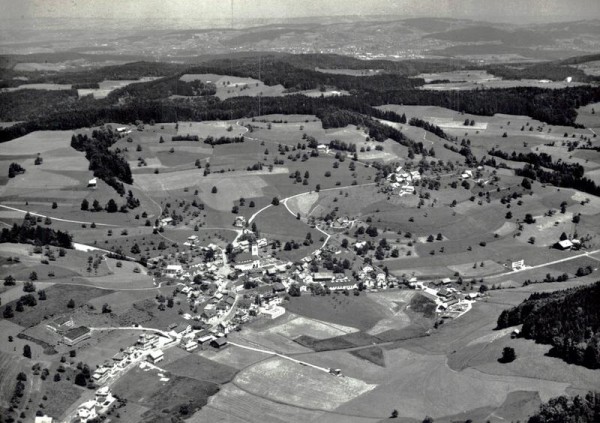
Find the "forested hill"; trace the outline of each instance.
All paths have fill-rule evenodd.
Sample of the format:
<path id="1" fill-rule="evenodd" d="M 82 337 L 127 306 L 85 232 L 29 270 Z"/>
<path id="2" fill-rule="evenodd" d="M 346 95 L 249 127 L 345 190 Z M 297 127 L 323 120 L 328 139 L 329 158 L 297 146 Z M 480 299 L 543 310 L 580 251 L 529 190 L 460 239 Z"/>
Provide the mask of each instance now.
<path id="1" fill-rule="evenodd" d="M 594 369 L 600 369 L 600 281 L 592 285 L 549 293 L 535 293 L 518 306 L 502 312 L 498 319 L 498 329 L 522 324 L 521 336 L 534 340 L 539 343 L 552 345 L 551 355 L 562 358 L 569 363 L 581 365 Z"/>
<path id="2" fill-rule="evenodd" d="M 238 119 L 273 113 L 296 114 L 312 114 L 331 117 L 326 125 L 333 126 L 357 123 L 341 117 L 351 115 L 359 119 L 382 118 L 373 107 L 386 104 L 433 105 L 473 114 L 490 116 L 496 113 L 524 115 L 555 125 L 575 125 L 576 108 L 600 100 L 600 86 L 578 86 L 562 89 L 548 89 L 525 87 L 463 91 L 442 92 L 419 89 L 424 80 L 412 77 L 416 72 L 454 70 L 464 65 L 452 62 L 446 65 L 435 61 L 411 62 L 401 64 L 389 64 L 382 73 L 370 76 L 337 75 L 316 71 L 311 65 L 341 66 L 345 64 L 353 68 L 359 68 L 360 61 L 327 55 L 287 56 L 270 55 L 258 58 L 254 56 L 212 60 L 193 66 L 181 64 L 138 63 L 94 70 L 87 76 L 81 73 L 59 74 L 45 78 L 54 82 L 92 84 L 109 75 L 115 78 L 144 76 L 143 69 L 147 67 L 150 74 L 163 76 L 158 80 L 133 84 L 114 91 L 106 98 L 77 97 L 73 90 L 63 93 L 41 90 L 28 90 L 0 93 L 0 121 L 25 121 L 20 124 L 0 130 L 0 142 L 10 140 L 36 130 L 51 129 L 75 129 L 81 127 L 101 125 L 106 122 L 132 123 L 137 120 L 163 122 L 182 120 Z M 260 79 L 268 85 L 281 84 L 291 93 L 299 90 L 321 88 L 333 88 L 347 90 L 351 95 L 315 98 L 298 95 L 262 98 L 260 111 L 255 97 L 237 97 L 221 100 L 214 95 L 215 87 L 210 84 L 177 82 L 183 73 L 212 73 Z M 371 67 L 378 63 L 368 62 Z"/>

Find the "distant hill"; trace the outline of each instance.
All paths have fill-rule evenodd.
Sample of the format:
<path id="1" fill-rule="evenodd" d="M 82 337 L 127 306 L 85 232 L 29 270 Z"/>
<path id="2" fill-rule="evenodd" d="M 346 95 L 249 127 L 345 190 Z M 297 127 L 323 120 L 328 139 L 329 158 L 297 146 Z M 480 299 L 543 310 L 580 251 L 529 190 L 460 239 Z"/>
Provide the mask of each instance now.
<path id="1" fill-rule="evenodd" d="M 506 45 L 517 46 L 548 45 L 554 43 L 554 37 L 549 37 L 546 32 L 533 31 L 521 29 L 509 31 L 491 26 L 483 25 L 474 26 L 430 34 L 424 37 L 429 38 L 457 42 L 499 42 Z"/>
<path id="2" fill-rule="evenodd" d="M 521 337 L 534 340 L 539 343 L 552 345 L 551 355 L 562 358 L 569 363 L 581 365 L 593 369 L 600 368 L 600 300 L 600 281 L 593 285 L 548 293 L 535 293 L 518 306 L 502 312 L 498 319 L 498 329 L 522 324 Z"/>

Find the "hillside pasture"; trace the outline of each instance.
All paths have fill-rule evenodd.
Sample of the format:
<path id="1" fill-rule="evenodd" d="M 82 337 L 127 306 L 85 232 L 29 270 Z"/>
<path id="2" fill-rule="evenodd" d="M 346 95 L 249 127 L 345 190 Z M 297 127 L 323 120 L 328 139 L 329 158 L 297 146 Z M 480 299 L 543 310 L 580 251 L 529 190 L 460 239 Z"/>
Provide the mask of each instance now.
<path id="1" fill-rule="evenodd" d="M 235 380 L 236 385 L 253 394 L 287 404 L 303 404 L 304 407 L 325 410 L 334 410 L 344 403 L 371 390 L 375 387 L 360 380 L 349 377 L 338 378 L 332 377 L 326 372 L 309 367 L 300 365 L 281 358 L 274 358 L 255 365 L 239 373 Z"/>
<path id="2" fill-rule="evenodd" d="M 356 332 L 359 330 L 350 326 L 344 326 L 309 318 L 298 316 L 282 324 L 269 329 L 270 332 L 278 333 L 290 339 L 294 339 L 302 335 L 308 335 L 317 339 L 324 339 L 339 336 L 350 333 Z"/>
<path id="3" fill-rule="evenodd" d="M 600 127 L 600 125 L 597 113 L 600 113 L 600 103 L 592 103 L 588 105 L 584 106 L 577 109 L 577 113 L 576 123 L 583 125 L 589 128 L 596 128 Z"/>
<path id="4" fill-rule="evenodd" d="M 2 156 L 30 156 L 34 157 L 37 153 L 44 153 L 63 148 L 70 148 L 70 142 L 73 131 L 36 131 L 2 144 Z"/>
<path id="5" fill-rule="evenodd" d="M 252 365 L 271 356 L 261 352 L 237 348 L 227 348 L 223 350 L 215 350 L 211 349 L 199 352 L 198 354 L 207 359 L 240 370 Z"/>
<path id="6" fill-rule="evenodd" d="M 188 377 L 199 380 L 222 384 L 230 381 L 234 376 L 237 371 L 233 368 L 209 359 L 197 354 L 186 354 L 185 356 L 164 366 L 165 370 L 175 375 Z"/>
<path id="7" fill-rule="evenodd" d="M 382 319 L 389 316 L 391 314 L 389 310 L 384 310 L 378 302 L 371 300 L 368 295 L 353 296 L 355 295 L 346 296 L 338 293 L 323 296 L 318 296 L 304 295 L 300 297 L 292 297 L 289 303 L 284 304 L 287 310 L 301 316 L 329 323 L 356 328 L 360 330 L 367 330 L 373 327 Z"/>
<path id="8" fill-rule="evenodd" d="M 498 407 L 503 403 L 510 392 L 517 390 L 536 390 L 540 392 L 542 399 L 546 400 L 564 393 L 569 384 L 539 380 L 516 376 L 492 376 L 469 369 L 459 372 L 452 371 L 447 365 L 445 355 L 421 355 L 399 349 L 386 351 L 386 360 L 385 377 L 380 385 L 371 391 L 341 406 L 338 411 L 355 414 L 362 414 L 374 409 L 388 410 L 396 408 L 401 411 L 402 416 L 416 418 L 428 415 L 437 418 L 487 406 Z"/>
<path id="9" fill-rule="evenodd" d="M 298 407 L 293 404 L 286 404 L 257 396 L 239 388 L 232 384 L 226 384 L 217 394 L 210 398 L 208 404 L 187 420 L 191 423 L 215 422 L 224 423 L 285 423 L 297 421 L 321 421 L 323 413 Z"/>

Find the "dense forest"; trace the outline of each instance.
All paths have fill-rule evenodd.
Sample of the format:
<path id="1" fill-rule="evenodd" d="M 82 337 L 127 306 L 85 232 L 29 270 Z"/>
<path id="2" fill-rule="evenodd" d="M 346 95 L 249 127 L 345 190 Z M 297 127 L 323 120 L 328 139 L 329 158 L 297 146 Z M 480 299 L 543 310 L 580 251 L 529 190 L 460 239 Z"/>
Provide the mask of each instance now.
<path id="1" fill-rule="evenodd" d="M 103 127 L 99 130 L 94 130 L 91 138 L 84 134 L 73 135 L 71 141 L 71 147 L 79 151 L 85 152 L 85 155 L 89 162 L 89 169 L 94 172 L 94 176 L 101 179 L 116 190 L 119 194 L 124 195 L 126 191 L 122 183 L 132 184 L 133 180 L 130 167 L 127 161 L 122 157 L 118 151 L 113 151 L 109 149 L 118 139 L 118 135 L 107 127 Z"/>
<path id="2" fill-rule="evenodd" d="M 583 397 L 578 395 L 573 398 L 562 396 L 550 399 L 547 403 L 542 404 L 539 411 L 528 419 L 528 423 L 595 423 L 600 422 L 600 394 L 590 391 Z"/>
<path id="3" fill-rule="evenodd" d="M 600 281 L 592 285 L 548 293 L 534 293 L 520 305 L 502 312 L 497 321 L 498 329 L 500 329 L 522 324 L 521 336 L 534 340 L 539 343 L 552 345 L 550 355 L 562 358 L 569 363 L 580 365 L 593 369 L 600 369 L 600 307 Z"/>
<path id="4" fill-rule="evenodd" d="M 21 225 L 15 224 L 10 228 L 3 228 L 0 234 L 0 243 L 27 243 L 37 245 L 50 245 L 65 248 L 72 248 L 72 237 L 66 232 L 55 230 L 49 227 L 43 227 L 37 224 L 37 217 L 27 214 L 24 219 Z"/>

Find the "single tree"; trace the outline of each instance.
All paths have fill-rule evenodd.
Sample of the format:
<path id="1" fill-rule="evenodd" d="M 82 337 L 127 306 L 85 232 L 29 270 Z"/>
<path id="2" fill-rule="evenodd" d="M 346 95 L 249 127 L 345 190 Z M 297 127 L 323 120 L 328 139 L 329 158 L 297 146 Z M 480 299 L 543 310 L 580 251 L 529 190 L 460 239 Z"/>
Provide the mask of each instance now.
<path id="1" fill-rule="evenodd" d="M 515 360 L 516 359 L 516 355 L 515 350 L 511 347 L 505 347 L 502 352 L 502 356 L 498 361 L 502 363 L 509 363 Z"/>
<path id="2" fill-rule="evenodd" d="M 16 284 L 16 280 L 15 279 L 12 275 L 9 275 L 4 278 L 4 285 L 7 286 L 13 286 Z"/>
<path id="3" fill-rule="evenodd" d="M 114 199 L 110 199 L 107 204 L 105 208 L 105 210 L 109 213 L 114 213 L 118 211 L 118 207 Z"/>
<path id="4" fill-rule="evenodd" d="M 23 356 L 27 358 L 31 359 L 32 355 L 31 353 L 31 349 L 29 345 L 27 344 L 25 344 L 23 348 Z"/>

